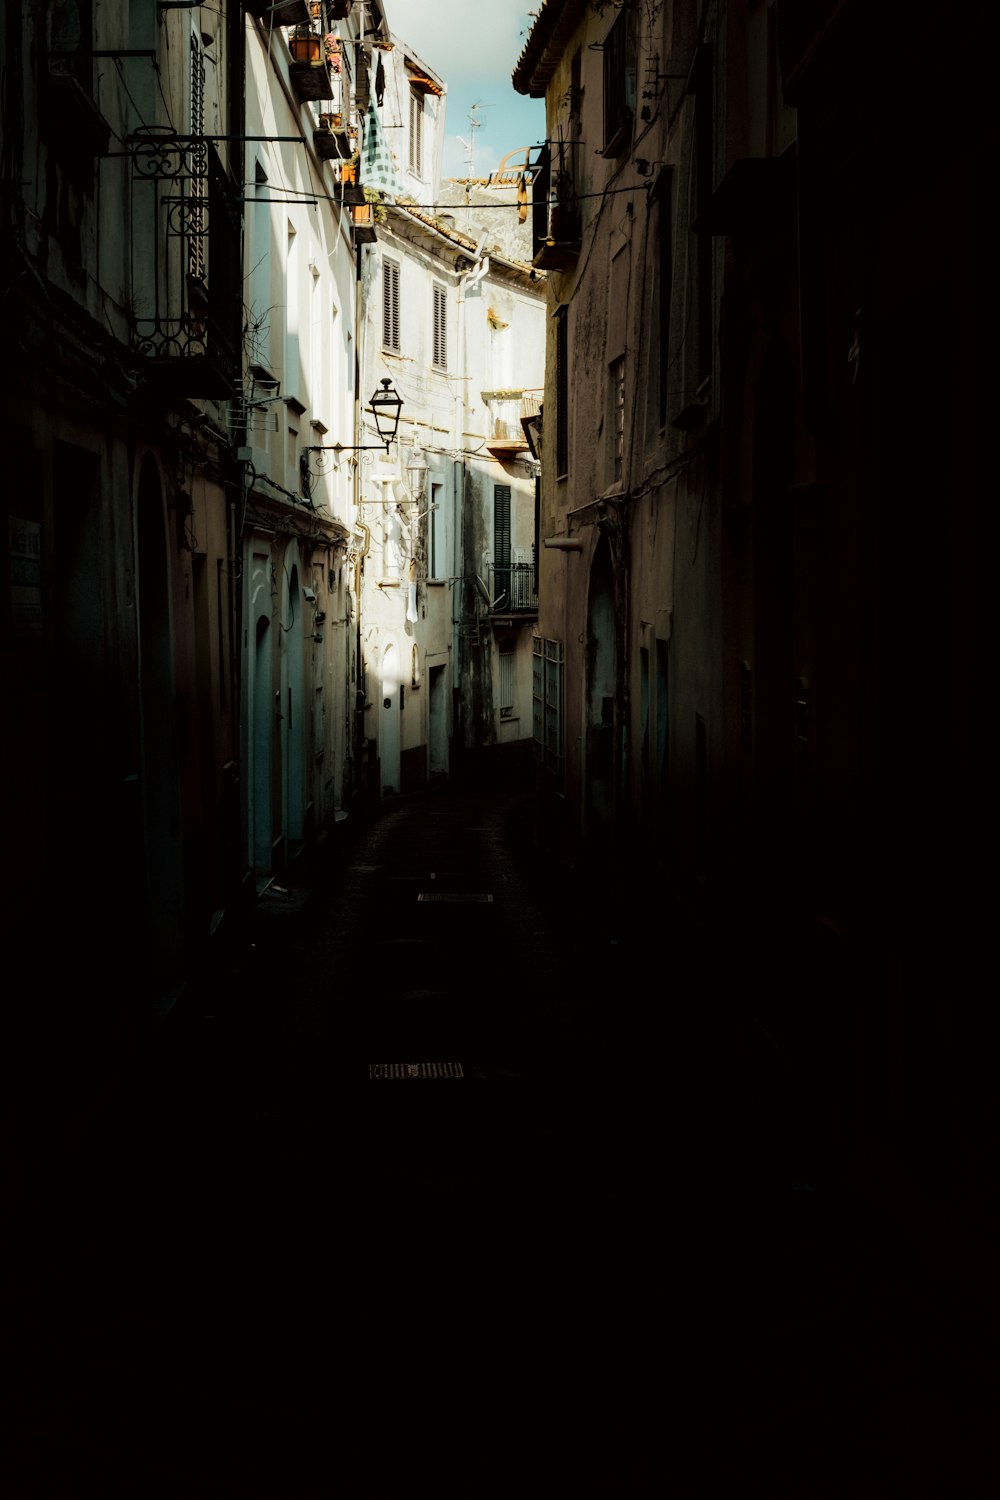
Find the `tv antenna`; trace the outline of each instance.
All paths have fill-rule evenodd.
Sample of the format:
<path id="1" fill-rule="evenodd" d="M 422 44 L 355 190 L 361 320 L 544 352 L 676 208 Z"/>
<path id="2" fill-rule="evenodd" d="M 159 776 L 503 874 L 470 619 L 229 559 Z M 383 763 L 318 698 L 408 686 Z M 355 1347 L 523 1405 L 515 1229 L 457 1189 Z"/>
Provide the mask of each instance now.
<path id="1" fill-rule="evenodd" d="M 467 177 L 475 176 L 475 142 L 476 132 L 481 128 L 483 123 L 479 116 L 479 111 L 493 106 L 475 102 L 470 106 L 468 118 L 469 128 L 469 140 L 458 135 L 457 139 L 466 151 Z"/>

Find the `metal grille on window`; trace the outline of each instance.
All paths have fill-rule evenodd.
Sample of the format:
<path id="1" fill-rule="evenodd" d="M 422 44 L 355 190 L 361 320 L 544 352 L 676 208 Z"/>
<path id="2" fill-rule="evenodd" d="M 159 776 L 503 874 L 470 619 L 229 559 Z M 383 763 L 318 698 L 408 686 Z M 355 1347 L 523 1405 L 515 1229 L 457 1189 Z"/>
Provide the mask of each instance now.
<path id="1" fill-rule="evenodd" d="M 501 719 L 509 719 L 514 717 L 514 651 L 501 650 L 499 654 L 499 706 Z"/>
<path id="2" fill-rule="evenodd" d="M 395 262 L 387 260 L 383 263 L 383 346 L 398 352 L 400 345 L 399 322 L 399 265 Z"/>
<path id="3" fill-rule="evenodd" d="M 433 286 L 433 363 L 436 368 L 447 369 L 447 317 L 446 294 L 444 287 Z"/>
<path id="4" fill-rule="evenodd" d="M 192 177 L 188 186 L 193 201 L 188 221 L 188 274 L 204 282 L 206 274 L 206 254 L 204 212 L 198 201 L 205 196 L 206 184 L 204 177 Z M 192 35 L 190 39 L 190 134 L 194 137 L 204 137 L 205 78 L 206 74 L 204 53 L 198 38 Z"/>

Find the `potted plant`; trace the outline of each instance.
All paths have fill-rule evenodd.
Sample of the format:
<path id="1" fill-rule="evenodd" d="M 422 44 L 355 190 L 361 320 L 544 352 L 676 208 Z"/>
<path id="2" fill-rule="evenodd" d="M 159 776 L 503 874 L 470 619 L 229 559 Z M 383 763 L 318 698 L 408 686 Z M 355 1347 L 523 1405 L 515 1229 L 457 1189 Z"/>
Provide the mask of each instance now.
<path id="1" fill-rule="evenodd" d="M 321 35 L 310 27 L 300 25 L 295 28 L 289 39 L 289 48 L 294 61 L 319 66 L 324 62 L 321 49 Z"/>

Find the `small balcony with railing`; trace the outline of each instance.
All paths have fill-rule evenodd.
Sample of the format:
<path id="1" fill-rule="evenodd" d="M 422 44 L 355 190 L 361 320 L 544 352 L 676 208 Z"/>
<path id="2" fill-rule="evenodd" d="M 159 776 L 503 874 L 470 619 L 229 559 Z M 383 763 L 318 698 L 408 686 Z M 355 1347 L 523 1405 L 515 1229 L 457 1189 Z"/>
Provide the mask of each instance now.
<path id="1" fill-rule="evenodd" d="M 495 619 L 504 619 L 514 616 L 521 617 L 538 613 L 537 569 L 533 549 L 515 549 L 510 561 L 491 564 L 489 570 L 490 615 Z"/>
<path id="2" fill-rule="evenodd" d="M 146 362 L 148 380 L 173 396 L 226 399 L 235 395 L 240 380 L 243 325 L 240 191 L 211 140 L 203 136 L 180 136 L 168 128 L 148 127 L 128 138 L 133 170 L 131 231 L 130 238 L 132 295 L 130 306 L 133 348 Z"/>

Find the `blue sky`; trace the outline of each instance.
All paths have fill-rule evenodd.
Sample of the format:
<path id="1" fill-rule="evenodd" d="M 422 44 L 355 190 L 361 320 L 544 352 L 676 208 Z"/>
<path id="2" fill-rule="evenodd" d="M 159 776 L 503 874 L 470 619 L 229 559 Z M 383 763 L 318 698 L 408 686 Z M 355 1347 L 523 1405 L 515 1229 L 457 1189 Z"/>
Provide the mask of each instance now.
<path id="1" fill-rule="evenodd" d="M 418 55 L 448 86 L 443 172 L 445 176 L 487 176 L 507 153 L 540 142 L 545 130 L 544 102 L 518 95 L 511 84 L 511 75 L 533 22 L 529 8 L 539 10 L 541 0 L 385 0 L 385 10 L 391 31 L 412 47 Z M 470 109 L 478 103 L 479 128 L 470 128 Z M 469 173 L 469 156 L 465 142 L 472 142 L 475 168 Z"/>

